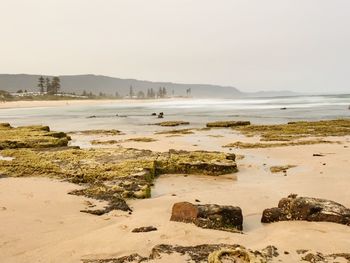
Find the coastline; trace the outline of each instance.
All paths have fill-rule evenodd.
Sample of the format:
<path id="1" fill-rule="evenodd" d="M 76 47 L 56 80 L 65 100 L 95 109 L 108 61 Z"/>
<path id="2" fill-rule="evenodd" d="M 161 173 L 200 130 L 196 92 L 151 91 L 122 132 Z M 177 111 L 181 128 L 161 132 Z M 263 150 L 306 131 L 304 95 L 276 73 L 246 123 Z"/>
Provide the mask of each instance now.
<path id="1" fill-rule="evenodd" d="M 116 104 L 149 103 L 164 101 L 164 102 L 169 101 L 188 100 L 188 98 L 170 98 L 168 99 L 135 99 L 133 100 L 129 99 L 115 100 L 111 99 L 91 100 L 92 99 L 86 100 L 46 100 L 40 101 L 42 100 L 24 101 L 10 101 L 0 102 L 0 109 L 4 109 L 27 108 L 50 107 L 76 106 L 83 105 L 95 105 L 112 104 L 112 103 Z"/>

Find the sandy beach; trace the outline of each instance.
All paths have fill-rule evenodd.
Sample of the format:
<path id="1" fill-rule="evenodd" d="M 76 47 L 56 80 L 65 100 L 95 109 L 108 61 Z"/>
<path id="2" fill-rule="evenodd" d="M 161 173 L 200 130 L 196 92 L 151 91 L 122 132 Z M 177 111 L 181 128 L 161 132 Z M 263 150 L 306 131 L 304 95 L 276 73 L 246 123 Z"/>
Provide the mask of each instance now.
<path id="1" fill-rule="evenodd" d="M 126 99 L 121 100 L 105 99 L 99 99 L 91 100 L 93 99 L 77 100 L 43 100 L 21 101 L 10 101 L 0 102 L 0 109 L 28 108 L 49 107 L 75 106 L 99 105 L 108 104 L 121 104 L 144 103 L 151 103 L 157 101 L 173 101 L 186 100 L 186 98 L 178 98 L 174 99 L 170 98 L 168 99 L 164 99 L 160 100 L 150 99 L 145 100 L 141 99 L 134 100 Z"/>
<path id="2" fill-rule="evenodd" d="M 276 206 L 278 201 L 291 193 L 334 200 L 350 208 L 350 199 L 348 173 L 350 169 L 349 156 L 350 136 L 328 138 L 341 143 L 282 147 L 262 149 L 229 149 L 220 147 L 234 140 L 242 140 L 242 135 L 231 133 L 224 129 L 214 129 L 209 131 L 199 131 L 194 134 L 176 137 L 167 137 L 163 135 L 154 135 L 156 142 L 124 142 L 122 146 L 159 151 L 166 151 L 172 148 L 190 150 L 211 150 L 232 151 L 245 157 L 237 160 L 239 170 L 236 174 L 218 177 L 194 175 L 161 175 L 154 183 L 151 198 L 143 200 L 130 200 L 129 203 L 134 212 L 131 216 L 126 212 L 116 211 L 100 216 L 96 216 L 80 212 L 90 202 L 101 206 L 100 201 L 66 194 L 73 189 L 77 189 L 77 185 L 46 178 L 0 178 L 0 219 L 2 223 L 0 229 L 0 248 L 3 262 L 63 262 L 78 262 L 82 259 L 108 258 L 128 255 L 134 253 L 147 256 L 156 244 L 192 245 L 221 243 L 242 245 L 252 249 L 261 249 L 269 245 L 277 246 L 280 256 L 276 260 L 287 262 L 296 262 L 300 257 L 295 250 L 304 249 L 325 253 L 350 252 L 350 227 L 338 224 L 322 222 L 279 222 L 271 224 L 260 224 L 261 214 L 265 208 Z M 176 202 L 184 201 L 195 202 L 196 198 L 203 204 L 210 203 L 238 206 L 242 208 L 244 217 L 244 234 L 238 234 L 222 231 L 198 228 L 194 225 L 169 221 L 172 205 Z M 93 139 L 107 140 L 106 136 L 86 136 L 75 134 L 70 144 L 91 147 L 88 142 Z M 270 173 L 269 166 L 293 164 L 297 167 L 288 170 L 286 176 L 281 173 Z M 131 233 L 133 228 L 149 225 L 157 227 L 158 231 L 147 233 Z M 183 258 L 176 256 L 159 262 L 183 262 Z M 114 137 L 125 140 L 136 135 L 122 135 Z M 256 142 L 256 138 L 245 137 L 245 142 Z M 323 153 L 322 157 L 313 156 L 314 153 Z"/>

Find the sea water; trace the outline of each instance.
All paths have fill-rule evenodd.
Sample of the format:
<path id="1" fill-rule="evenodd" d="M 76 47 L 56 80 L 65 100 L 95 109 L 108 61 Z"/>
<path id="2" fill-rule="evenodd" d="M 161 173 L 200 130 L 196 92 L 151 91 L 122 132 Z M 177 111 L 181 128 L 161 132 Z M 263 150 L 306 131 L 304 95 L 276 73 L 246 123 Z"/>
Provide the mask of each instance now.
<path id="1" fill-rule="evenodd" d="M 117 129 L 127 132 L 139 132 L 144 130 L 150 132 L 159 129 L 159 126 L 149 125 L 160 121 L 177 120 L 190 121 L 190 127 L 204 127 L 206 122 L 225 120 L 248 120 L 254 123 L 261 124 L 284 123 L 290 121 L 334 119 L 350 117 L 350 95 L 328 95 L 326 96 L 301 96 L 266 98 L 228 99 L 183 99 L 142 101 L 126 102 L 120 99 L 113 102 L 90 105 L 71 105 L 55 107 L 47 107 L 0 109 L 0 122 L 8 122 L 14 126 L 38 124 L 49 125 L 53 130 L 66 131 L 71 131 L 91 129 Z M 150 114 L 164 112 L 164 120 Z"/>

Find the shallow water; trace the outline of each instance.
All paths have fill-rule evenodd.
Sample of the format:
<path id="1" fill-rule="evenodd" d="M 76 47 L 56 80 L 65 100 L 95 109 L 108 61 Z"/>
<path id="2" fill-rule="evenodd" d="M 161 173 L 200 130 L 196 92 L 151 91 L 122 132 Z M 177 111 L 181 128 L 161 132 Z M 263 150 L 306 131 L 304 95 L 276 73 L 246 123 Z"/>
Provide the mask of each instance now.
<path id="1" fill-rule="evenodd" d="M 0 109 L 0 122 L 8 122 L 15 126 L 33 124 L 45 124 L 56 130 L 69 131 L 89 129 L 109 129 L 113 128 L 132 133 L 145 130 L 151 132 L 161 128 L 147 125 L 163 120 L 182 120 L 191 122 L 191 127 L 202 127 L 207 121 L 222 120 L 249 120 L 254 123 L 284 123 L 289 121 L 329 119 L 350 117 L 350 95 L 307 96 L 247 99 L 202 99 L 140 102 L 128 102 L 118 101 L 108 104 L 76 106 L 72 105 L 61 107 L 51 107 L 8 109 Z M 166 118 L 160 119 L 150 115 L 154 112 L 164 112 Z M 87 118 L 94 115 L 94 118 Z"/>

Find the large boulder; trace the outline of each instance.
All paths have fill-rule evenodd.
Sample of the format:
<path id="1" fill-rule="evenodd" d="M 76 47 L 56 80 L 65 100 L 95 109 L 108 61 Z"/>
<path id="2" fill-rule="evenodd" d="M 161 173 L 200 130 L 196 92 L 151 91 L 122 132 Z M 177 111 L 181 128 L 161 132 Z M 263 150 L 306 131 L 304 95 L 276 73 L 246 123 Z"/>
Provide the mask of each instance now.
<path id="1" fill-rule="evenodd" d="M 336 202 L 324 199 L 305 197 L 297 197 L 297 195 L 290 195 L 286 198 L 282 198 L 279 202 L 278 207 L 270 208 L 264 210 L 261 220 L 262 223 L 269 223 L 279 221 L 300 220 L 320 222 L 332 222 L 346 225 L 350 225 L 350 210 L 344 206 Z"/>
<path id="2" fill-rule="evenodd" d="M 232 206 L 224 206 L 213 204 L 198 205 L 187 202 L 180 202 L 173 205 L 171 218 L 169 220 L 174 221 L 189 223 L 193 223 L 198 226 L 204 228 L 215 229 L 234 232 L 241 231 L 243 228 L 243 219 L 242 212 L 241 208 Z"/>

